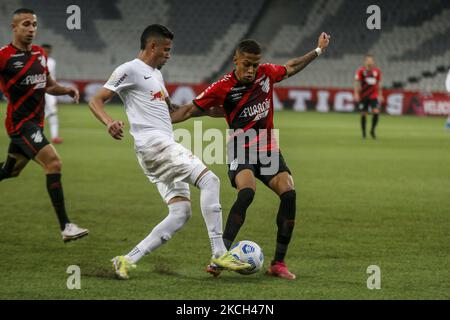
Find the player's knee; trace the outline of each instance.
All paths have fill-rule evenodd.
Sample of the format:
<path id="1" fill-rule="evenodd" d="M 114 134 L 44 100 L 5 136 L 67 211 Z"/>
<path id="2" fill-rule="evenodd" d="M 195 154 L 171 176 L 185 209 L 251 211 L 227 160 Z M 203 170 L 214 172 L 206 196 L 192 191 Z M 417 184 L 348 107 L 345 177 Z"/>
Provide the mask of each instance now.
<path id="1" fill-rule="evenodd" d="M 215 189 L 220 188 L 220 180 L 212 171 L 208 171 L 199 179 L 198 186 L 200 189 L 205 188 L 211 189 Z"/>
<path id="2" fill-rule="evenodd" d="M 47 171 L 50 173 L 60 173 L 62 169 L 62 161 L 58 157 L 54 157 L 45 167 L 46 171 Z"/>
<path id="3" fill-rule="evenodd" d="M 179 230 L 192 216 L 192 212 L 191 205 L 189 201 L 180 201 L 169 205 L 169 214 L 174 218 L 176 231 L 177 230 Z"/>
<path id="4" fill-rule="evenodd" d="M 245 189 L 241 189 L 238 193 L 238 201 L 243 205 L 247 207 L 251 204 L 254 198 L 255 192 L 253 189 L 249 188 L 243 188 Z"/>

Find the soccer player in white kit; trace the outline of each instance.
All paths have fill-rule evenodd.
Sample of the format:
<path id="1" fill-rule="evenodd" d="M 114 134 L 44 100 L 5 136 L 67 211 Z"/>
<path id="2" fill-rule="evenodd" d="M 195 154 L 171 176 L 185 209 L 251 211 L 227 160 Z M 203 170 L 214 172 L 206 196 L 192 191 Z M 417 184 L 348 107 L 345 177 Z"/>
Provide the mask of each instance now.
<path id="1" fill-rule="evenodd" d="M 114 138 L 120 140 L 123 136 L 124 122 L 112 119 L 104 110 L 104 103 L 116 94 L 123 100 L 130 125 L 130 132 L 134 139 L 135 149 L 138 160 L 144 172 L 151 182 L 155 183 L 169 210 L 168 216 L 154 228 L 151 233 L 127 254 L 113 258 L 112 262 L 117 276 L 121 279 L 128 279 L 128 273 L 142 257 L 158 248 L 172 237 L 192 216 L 191 210 L 189 184 L 194 185 L 200 189 L 201 210 L 207 228 L 212 250 L 212 262 L 225 269 L 238 270 L 249 268 L 249 264 L 237 260 L 226 250 L 222 237 L 222 212 L 219 200 L 220 182 L 217 176 L 212 172 L 192 153 L 174 140 L 173 131 L 169 110 L 178 107 L 171 104 L 160 69 L 170 57 L 173 35 L 165 26 L 155 24 L 147 27 L 141 35 L 141 50 L 137 58 L 118 66 L 104 86 L 89 103 L 90 109 L 101 122 L 106 125 L 109 133 Z"/>
<path id="2" fill-rule="evenodd" d="M 45 94 L 45 117 L 49 125 L 51 140 L 53 144 L 59 144 L 63 142 L 63 139 L 59 135 L 59 123 L 57 105 L 57 99 L 55 95 Z M 55 59 L 51 57 L 52 50 L 52 46 L 49 44 L 42 44 L 42 48 L 43 48 L 48 58 L 47 61 L 47 65 L 49 72 L 53 79 L 56 79 L 56 63 Z"/>

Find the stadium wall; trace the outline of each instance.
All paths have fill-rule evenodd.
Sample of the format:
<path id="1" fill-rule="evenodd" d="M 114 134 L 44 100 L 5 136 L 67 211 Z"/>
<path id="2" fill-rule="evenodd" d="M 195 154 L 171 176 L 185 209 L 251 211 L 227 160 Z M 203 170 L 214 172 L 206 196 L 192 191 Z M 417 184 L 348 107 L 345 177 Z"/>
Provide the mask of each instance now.
<path id="1" fill-rule="evenodd" d="M 353 89 L 344 88 L 288 87 L 275 87 L 274 94 L 274 106 L 276 110 L 292 110 L 301 112 L 306 111 L 329 112 L 356 112 L 355 104 L 353 100 Z M 450 113 L 450 99 L 445 93 L 439 92 L 427 92 L 396 90 L 387 89 L 383 91 L 384 101 L 383 112 L 392 115 L 404 115 L 408 114 L 422 116 L 448 116 Z M 180 104 L 188 103 L 206 88 L 208 84 L 168 84 L 167 87 L 173 103 Z M 103 81 L 73 81 L 59 80 L 58 82 L 64 85 L 72 84 L 79 88 L 81 97 L 80 101 L 87 102 L 103 84 Z M 71 97 L 58 97 L 58 101 L 62 103 L 71 103 Z"/>

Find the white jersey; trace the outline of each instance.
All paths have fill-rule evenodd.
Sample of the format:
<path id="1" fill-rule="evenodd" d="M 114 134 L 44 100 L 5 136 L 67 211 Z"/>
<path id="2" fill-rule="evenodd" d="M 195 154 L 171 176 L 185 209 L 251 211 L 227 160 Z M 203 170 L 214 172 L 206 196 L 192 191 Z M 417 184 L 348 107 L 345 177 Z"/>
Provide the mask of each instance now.
<path id="1" fill-rule="evenodd" d="M 50 57 L 48 57 L 47 61 L 47 65 L 49 72 L 50 76 L 54 79 L 56 79 L 56 62 L 54 58 Z"/>
<path id="2" fill-rule="evenodd" d="M 45 108 L 45 114 L 47 118 L 50 115 L 55 114 L 57 111 L 57 105 L 56 107 L 57 101 L 57 97 L 46 93 L 45 96 L 45 103 L 46 101 Z M 48 57 L 47 61 L 47 65 L 49 72 L 50 76 L 55 80 L 56 80 L 56 62 L 54 58 L 50 57 Z"/>
<path id="3" fill-rule="evenodd" d="M 446 89 L 449 94 L 450 92 L 450 69 L 449 69 L 446 80 Z"/>
<path id="4" fill-rule="evenodd" d="M 173 129 L 168 106 L 165 100 L 168 95 L 161 72 L 157 69 L 153 68 L 145 63 L 141 60 L 136 58 L 117 67 L 107 82 L 104 87 L 117 93 L 124 103 L 126 112 L 130 125 L 130 132 L 135 141 L 135 147 L 137 151 L 153 143 L 155 139 L 159 137 L 165 139 L 173 140 Z"/>

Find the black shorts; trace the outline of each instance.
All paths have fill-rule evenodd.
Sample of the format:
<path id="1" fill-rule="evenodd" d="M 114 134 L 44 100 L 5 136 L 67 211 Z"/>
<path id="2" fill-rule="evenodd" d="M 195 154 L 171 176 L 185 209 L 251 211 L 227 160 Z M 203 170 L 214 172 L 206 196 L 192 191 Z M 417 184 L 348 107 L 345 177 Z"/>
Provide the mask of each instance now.
<path id="1" fill-rule="evenodd" d="M 29 159 L 34 159 L 40 150 L 50 143 L 45 136 L 43 132 L 43 128 L 33 123 L 29 122 L 24 124 L 19 133 L 10 136 L 11 141 L 9 146 L 8 153 L 17 153 L 22 155 Z"/>
<path id="2" fill-rule="evenodd" d="M 260 157 L 258 154 L 257 159 L 250 159 L 250 156 L 246 153 L 245 157 L 245 161 L 240 161 L 240 162 L 236 159 L 232 161 L 228 165 L 228 175 L 231 183 L 234 188 L 237 188 L 235 181 L 235 178 L 239 172 L 245 169 L 250 169 L 254 174 L 254 176 L 265 184 L 268 185 L 272 178 L 276 176 L 278 173 L 285 172 L 291 173 L 281 153 L 273 151 L 272 152 L 268 151 L 266 156 Z"/>
<path id="3" fill-rule="evenodd" d="M 358 105 L 359 112 L 360 111 L 368 112 L 379 108 L 379 104 L 377 99 L 362 99 Z"/>

